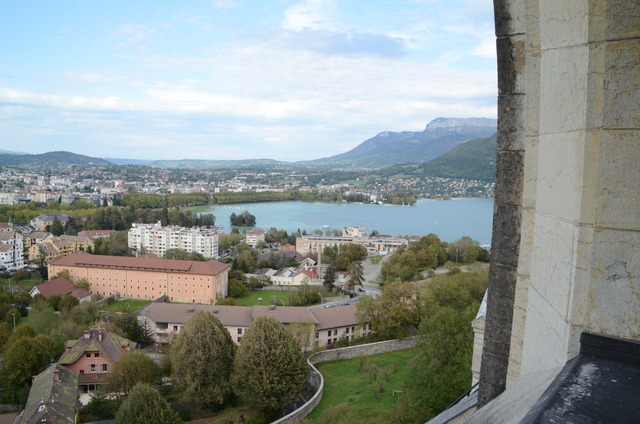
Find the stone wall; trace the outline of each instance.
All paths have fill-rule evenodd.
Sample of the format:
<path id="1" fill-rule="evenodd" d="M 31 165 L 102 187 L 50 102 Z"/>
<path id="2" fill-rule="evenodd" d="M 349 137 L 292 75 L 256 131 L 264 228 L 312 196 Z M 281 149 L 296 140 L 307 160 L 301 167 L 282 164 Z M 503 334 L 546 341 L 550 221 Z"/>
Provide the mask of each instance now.
<path id="1" fill-rule="evenodd" d="M 498 59 L 498 148 L 496 194 L 491 264 L 483 357 L 480 381 L 479 404 L 483 405 L 500 393 L 520 376 L 561 366 L 578 353 L 580 333 L 585 332 L 640 341 L 640 175 L 638 171 L 640 131 L 640 20 L 637 0 L 587 0 L 576 2 L 528 0 L 494 0 Z"/>
<path id="2" fill-rule="evenodd" d="M 317 353 L 313 355 L 308 359 L 309 371 L 308 382 L 316 391 L 310 400 L 296 410 L 284 417 L 271 423 L 274 424 L 290 424 L 298 422 L 305 418 L 317 405 L 321 401 L 323 392 L 324 380 L 320 372 L 315 368 L 313 364 L 338 360 L 351 359 L 363 356 L 369 356 L 417 347 L 417 338 L 408 338 L 401 340 L 393 340 L 343 348 L 323 351 Z"/>
<path id="3" fill-rule="evenodd" d="M 392 340 L 356 346 L 328 350 L 317 353 L 310 358 L 311 362 L 315 364 L 317 363 L 356 358 L 362 356 L 369 356 L 417 347 L 417 337 L 399 340 Z"/>

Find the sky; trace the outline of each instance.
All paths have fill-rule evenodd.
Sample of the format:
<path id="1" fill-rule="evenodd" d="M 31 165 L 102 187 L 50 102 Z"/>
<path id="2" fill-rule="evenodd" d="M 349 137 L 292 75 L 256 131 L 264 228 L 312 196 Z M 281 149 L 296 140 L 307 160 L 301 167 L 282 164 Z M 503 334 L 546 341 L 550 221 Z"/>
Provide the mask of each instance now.
<path id="1" fill-rule="evenodd" d="M 496 117 L 497 77 L 492 0 L 138 0 L 132 1 L 0 0 L 0 150 L 37 153 L 62 150 L 97 157 L 148 159 L 249 159 L 266 158 L 287 161 L 309 160 L 340 154 L 383 131 L 422 131 L 429 121 L 438 117 Z"/>

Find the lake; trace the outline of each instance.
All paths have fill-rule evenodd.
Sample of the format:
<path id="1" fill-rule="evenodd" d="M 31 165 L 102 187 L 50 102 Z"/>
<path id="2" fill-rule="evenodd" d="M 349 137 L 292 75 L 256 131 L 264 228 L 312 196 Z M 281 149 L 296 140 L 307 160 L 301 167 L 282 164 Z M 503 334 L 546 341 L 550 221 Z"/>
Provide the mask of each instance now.
<path id="1" fill-rule="evenodd" d="M 439 200 L 421 199 L 413 206 L 374 205 L 370 204 L 344 204 L 312 203 L 292 201 L 238 204 L 214 206 L 211 211 L 216 217 L 216 225 L 224 228 L 227 233 L 231 230 L 229 216 L 233 213 L 239 214 L 246 210 L 255 216 L 257 226 L 266 230 L 272 227 L 289 231 L 305 230 L 309 233 L 324 226 L 340 230 L 345 226 L 362 226 L 369 233 L 376 229 L 380 234 L 399 235 L 413 235 L 422 236 L 431 233 L 437 234 L 443 241 L 454 241 L 464 236 L 469 236 L 482 244 L 490 244 L 494 199 L 463 199 Z"/>

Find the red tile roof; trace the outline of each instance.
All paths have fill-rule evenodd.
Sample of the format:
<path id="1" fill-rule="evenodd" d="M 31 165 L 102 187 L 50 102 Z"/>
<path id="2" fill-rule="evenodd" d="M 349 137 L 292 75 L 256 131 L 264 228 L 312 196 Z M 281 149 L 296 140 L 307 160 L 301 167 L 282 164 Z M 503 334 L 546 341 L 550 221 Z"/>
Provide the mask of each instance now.
<path id="1" fill-rule="evenodd" d="M 41 295 L 48 299 L 53 296 L 63 296 L 69 294 L 79 299 L 91 294 L 89 292 L 79 288 L 74 284 L 65 278 L 56 278 L 56 279 L 40 284 L 34 287 Z"/>
<path id="2" fill-rule="evenodd" d="M 227 270 L 229 266 L 212 259 L 206 262 L 185 260 L 175 260 L 146 257 L 129 257 L 98 255 L 94 255 L 84 252 L 78 252 L 63 257 L 52 260 L 49 264 L 60 266 L 91 267 L 111 268 L 120 269 L 131 269 L 153 271 L 160 271 L 201 275 L 217 275 Z"/>

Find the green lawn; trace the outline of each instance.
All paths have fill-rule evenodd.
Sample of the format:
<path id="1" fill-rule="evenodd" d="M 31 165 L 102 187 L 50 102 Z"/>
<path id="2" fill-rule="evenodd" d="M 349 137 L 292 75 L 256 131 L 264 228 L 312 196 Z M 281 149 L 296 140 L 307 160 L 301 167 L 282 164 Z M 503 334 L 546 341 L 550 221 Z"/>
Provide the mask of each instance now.
<path id="1" fill-rule="evenodd" d="M 236 304 L 243 306 L 249 306 L 258 305 L 258 298 L 261 297 L 263 305 L 270 305 L 273 297 L 275 297 L 282 300 L 282 302 L 278 300 L 275 301 L 277 305 L 282 305 L 283 301 L 286 306 L 289 302 L 288 291 L 256 291 L 254 292 L 250 292 L 242 298 L 236 299 Z M 325 298 L 337 296 L 337 294 L 333 292 L 329 293 L 324 293 L 321 295 Z M 292 291 L 296 289 L 293 287 Z"/>
<path id="2" fill-rule="evenodd" d="M 258 305 L 258 298 L 262 297 L 262 304 L 267 305 L 271 304 L 271 299 L 275 297 L 282 300 L 286 306 L 288 303 L 288 291 L 256 291 L 254 292 L 250 292 L 242 298 L 237 299 L 237 305 L 248 306 Z M 282 305 L 281 301 L 276 300 L 277 305 Z"/>
<path id="3" fill-rule="evenodd" d="M 370 258 L 371 263 L 375 265 L 379 263 L 384 256 L 380 255 L 379 256 L 375 256 L 371 257 Z"/>
<path id="4" fill-rule="evenodd" d="M 127 299 L 129 300 L 122 300 L 113 302 L 106 306 L 106 310 L 110 311 L 114 311 L 121 312 L 128 311 L 135 312 L 140 308 L 146 306 L 152 302 L 149 300 Z"/>
<path id="5" fill-rule="evenodd" d="M 324 377 L 325 383 L 323 397 L 320 403 L 308 417 L 308 422 L 315 423 L 372 423 L 387 422 L 389 418 L 399 406 L 399 400 L 402 394 L 393 396 L 393 390 L 404 390 L 404 384 L 411 372 L 410 363 L 416 354 L 415 348 L 373 356 L 317 364 L 316 366 Z"/>

